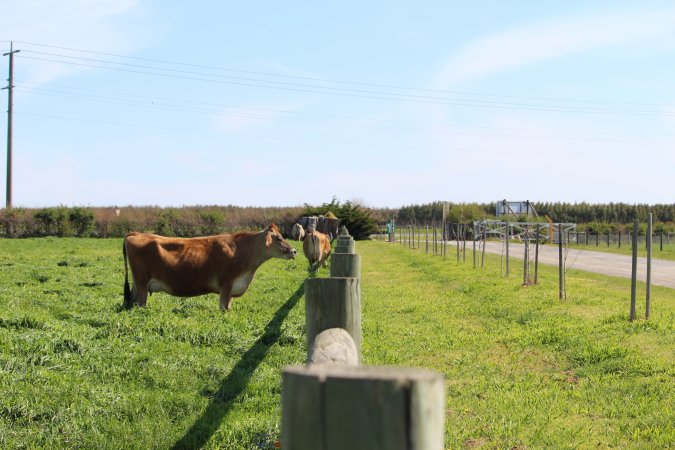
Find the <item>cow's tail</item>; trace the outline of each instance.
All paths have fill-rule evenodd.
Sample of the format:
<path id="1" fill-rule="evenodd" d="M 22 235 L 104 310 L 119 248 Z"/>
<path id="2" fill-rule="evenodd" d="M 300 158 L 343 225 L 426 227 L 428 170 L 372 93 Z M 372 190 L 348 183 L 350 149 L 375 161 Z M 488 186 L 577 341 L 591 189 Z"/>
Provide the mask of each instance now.
<path id="1" fill-rule="evenodd" d="M 131 291 L 128 278 L 128 265 L 126 247 L 126 237 L 123 242 L 123 256 L 125 269 L 124 292 L 124 301 L 123 306 L 127 308 L 131 307 L 132 303 L 131 295 Z"/>

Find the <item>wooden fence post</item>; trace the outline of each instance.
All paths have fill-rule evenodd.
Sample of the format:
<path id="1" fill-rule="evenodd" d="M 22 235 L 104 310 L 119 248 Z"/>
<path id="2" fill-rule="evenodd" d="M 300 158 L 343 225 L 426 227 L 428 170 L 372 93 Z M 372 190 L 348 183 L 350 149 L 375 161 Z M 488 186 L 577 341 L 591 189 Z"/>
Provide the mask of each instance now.
<path id="1" fill-rule="evenodd" d="M 467 225 L 465 224 L 462 229 L 463 230 L 462 237 L 462 245 L 463 249 L 462 256 L 463 262 L 466 262 L 466 241 L 467 229 Z"/>
<path id="2" fill-rule="evenodd" d="M 414 368 L 330 366 L 311 365 L 285 367 L 282 372 L 282 436 L 281 443 L 283 449 L 302 450 L 440 450 L 444 449 L 445 387 L 442 375 L 431 371 Z"/>
<path id="3" fill-rule="evenodd" d="M 504 237 L 504 245 L 506 245 L 506 275 L 508 278 L 509 274 L 509 233 L 510 235 L 509 228 L 509 223 L 507 220 L 506 225 L 506 234 Z"/>
<path id="4" fill-rule="evenodd" d="M 335 253 L 331 255 L 330 277 L 349 277 L 360 278 L 361 274 L 361 256 L 353 253 Z"/>
<path id="5" fill-rule="evenodd" d="M 460 245 L 459 236 L 461 232 L 461 227 L 460 223 L 457 223 L 457 229 L 455 234 L 456 244 L 456 257 L 458 263 L 460 260 Z"/>
<path id="6" fill-rule="evenodd" d="M 334 253 L 337 254 L 355 254 L 355 243 L 354 239 L 350 236 L 344 237 L 338 237 L 338 238 Z"/>
<path id="7" fill-rule="evenodd" d="M 537 224 L 536 229 L 535 253 L 535 263 L 534 284 L 538 284 L 538 271 L 539 249 L 539 240 L 540 226 L 541 225 Z"/>
<path id="8" fill-rule="evenodd" d="M 308 356 L 307 360 L 308 364 L 330 364 L 349 365 L 353 366 L 358 365 L 359 360 L 356 345 L 351 335 L 344 328 L 329 328 L 317 334 L 311 348 L 308 349 Z"/>
<path id="9" fill-rule="evenodd" d="M 558 224 L 559 234 L 559 275 L 559 299 L 562 300 L 563 298 L 564 269 L 563 264 L 563 233 L 562 224 Z"/>
<path id="10" fill-rule="evenodd" d="M 310 278 L 305 281 L 305 315 L 306 319 L 308 355 L 313 346 L 315 338 L 320 332 L 332 328 L 344 328 L 352 337 L 356 346 L 359 362 L 361 358 L 361 316 L 360 283 L 359 278 L 349 277 L 341 278 Z"/>
<path id="11" fill-rule="evenodd" d="M 638 250 L 637 239 L 639 223 L 637 219 L 634 219 L 633 225 L 632 244 L 632 260 L 631 283 L 631 297 L 630 316 L 630 320 L 633 321 L 636 319 L 636 296 L 637 274 L 637 252 Z"/>
<path id="12" fill-rule="evenodd" d="M 484 224 L 482 238 L 483 244 L 481 258 L 481 268 L 484 268 L 486 245 L 487 235 L 487 229 L 486 231 L 485 226 Z"/>
<path id="13" fill-rule="evenodd" d="M 472 236 L 473 242 L 473 267 L 475 270 L 476 266 L 476 236 L 477 232 L 476 231 L 476 226 L 474 221 L 473 230 L 473 238 Z"/>
<path id="14" fill-rule="evenodd" d="M 652 238 L 653 214 L 649 213 L 647 232 L 646 241 L 647 239 L 647 262 L 646 285 L 646 319 L 649 319 L 650 313 L 651 282 L 652 258 Z"/>

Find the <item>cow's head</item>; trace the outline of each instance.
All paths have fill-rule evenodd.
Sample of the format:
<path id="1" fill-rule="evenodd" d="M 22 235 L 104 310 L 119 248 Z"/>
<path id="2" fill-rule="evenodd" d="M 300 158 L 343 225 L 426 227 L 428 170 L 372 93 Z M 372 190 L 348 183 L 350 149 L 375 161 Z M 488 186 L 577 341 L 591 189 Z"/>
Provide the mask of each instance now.
<path id="1" fill-rule="evenodd" d="M 275 224 L 270 224 L 267 231 L 265 244 L 272 258 L 291 259 L 296 256 L 297 252 L 292 246 L 291 247 L 282 236 L 278 228 Z"/>

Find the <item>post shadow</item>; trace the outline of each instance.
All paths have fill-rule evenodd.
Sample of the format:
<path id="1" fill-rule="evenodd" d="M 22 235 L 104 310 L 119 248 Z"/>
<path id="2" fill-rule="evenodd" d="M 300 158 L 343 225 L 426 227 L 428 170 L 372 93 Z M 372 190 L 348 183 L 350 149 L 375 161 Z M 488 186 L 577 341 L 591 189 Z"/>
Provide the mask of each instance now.
<path id="1" fill-rule="evenodd" d="M 173 445 L 172 450 L 202 448 L 218 429 L 223 419 L 232 408 L 236 399 L 247 387 L 253 374 L 265 357 L 270 347 L 276 343 L 281 333 L 281 326 L 288 314 L 304 294 L 304 281 L 300 286 L 277 311 L 274 316 L 264 328 L 264 333 L 242 357 L 229 373 L 227 377 L 223 379 L 217 392 L 213 394 L 211 402 L 200 416 L 180 440 Z"/>

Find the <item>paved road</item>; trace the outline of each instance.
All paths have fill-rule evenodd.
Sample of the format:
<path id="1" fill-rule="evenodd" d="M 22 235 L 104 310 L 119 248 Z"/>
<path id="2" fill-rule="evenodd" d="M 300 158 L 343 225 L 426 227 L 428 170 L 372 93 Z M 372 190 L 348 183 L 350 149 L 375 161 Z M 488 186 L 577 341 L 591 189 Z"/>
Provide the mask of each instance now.
<path id="1" fill-rule="evenodd" d="M 631 256 L 586 250 L 570 249 L 567 258 L 567 264 L 569 268 L 614 276 L 631 278 Z M 661 260 L 652 258 L 652 284 L 675 289 L 675 261 Z M 558 248 L 551 246 L 540 246 L 539 262 L 546 264 L 558 266 Z M 509 249 L 510 257 L 516 259 L 523 260 L 523 244 L 511 243 Z M 637 275 L 639 280 L 644 281 L 646 277 L 646 258 L 639 256 Z M 502 244 L 494 242 L 487 242 L 486 252 L 500 254 L 504 251 Z M 467 258 L 473 243 L 467 241 Z M 511 265 L 513 271 L 522 271 L 522 267 Z M 531 246 L 532 252 L 534 252 L 534 246 Z"/>

